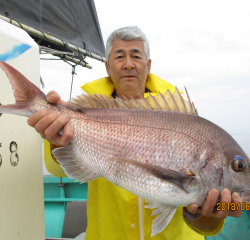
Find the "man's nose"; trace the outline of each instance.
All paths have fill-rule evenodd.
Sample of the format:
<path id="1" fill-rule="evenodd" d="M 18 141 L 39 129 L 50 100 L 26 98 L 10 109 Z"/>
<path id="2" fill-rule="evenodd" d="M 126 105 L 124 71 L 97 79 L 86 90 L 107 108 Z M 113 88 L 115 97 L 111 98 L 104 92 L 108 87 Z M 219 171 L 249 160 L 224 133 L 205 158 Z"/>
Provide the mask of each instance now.
<path id="1" fill-rule="evenodd" d="M 129 57 L 128 57 L 124 59 L 124 63 L 123 68 L 127 70 L 130 70 L 135 68 L 134 64 L 133 59 L 132 59 Z"/>

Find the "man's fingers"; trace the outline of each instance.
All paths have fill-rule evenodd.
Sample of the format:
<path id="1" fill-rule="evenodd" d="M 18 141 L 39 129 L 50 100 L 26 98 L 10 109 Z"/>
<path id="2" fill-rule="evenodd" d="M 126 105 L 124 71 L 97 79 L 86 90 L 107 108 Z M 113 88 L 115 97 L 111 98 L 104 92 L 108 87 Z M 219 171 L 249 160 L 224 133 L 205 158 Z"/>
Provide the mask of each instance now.
<path id="1" fill-rule="evenodd" d="M 209 191 L 207 198 L 205 202 L 202 207 L 202 215 L 206 217 L 210 217 L 211 216 L 214 209 L 214 207 L 216 204 L 219 194 L 219 192 L 217 190 L 213 189 Z"/>
<path id="2" fill-rule="evenodd" d="M 38 133 L 42 135 L 41 136 L 45 135 L 45 137 L 48 137 L 45 132 L 46 129 L 62 115 L 58 112 L 52 112 L 48 114 L 42 118 L 35 124 L 35 128 Z"/>
<path id="3" fill-rule="evenodd" d="M 193 203 L 190 204 L 186 207 L 187 211 L 193 214 L 197 214 L 196 213 L 198 209 L 198 205 L 197 205 Z"/>
<path id="4" fill-rule="evenodd" d="M 35 126 L 37 123 L 39 121 L 47 115 L 52 112 L 50 109 L 43 109 L 33 114 L 29 117 L 27 121 L 28 123 L 31 127 L 35 127 Z"/>
<path id="5" fill-rule="evenodd" d="M 219 193 L 217 190 L 213 189 L 209 191 L 207 198 L 205 202 L 202 207 L 202 215 L 206 217 L 214 216 L 215 217 L 220 219 L 224 219 L 228 216 L 236 217 L 240 217 L 242 214 L 242 212 L 240 208 L 236 208 L 236 206 L 240 206 L 240 204 L 242 201 L 241 197 L 236 193 L 231 194 L 231 193 L 227 188 L 223 189 L 221 193 L 220 201 L 221 202 L 217 203 L 219 195 Z M 215 208 L 217 210 L 214 210 L 214 206 Z"/>
<path id="6" fill-rule="evenodd" d="M 55 145 L 62 146 L 67 146 L 70 142 L 73 136 L 73 131 L 69 123 L 65 125 L 63 131 L 63 136 L 57 136 L 56 143 L 55 141 Z"/>
<path id="7" fill-rule="evenodd" d="M 39 134 L 40 134 L 42 138 L 47 139 L 53 144 L 57 145 L 58 146 L 65 146 L 69 144 L 73 136 L 73 131 L 69 123 L 69 118 L 67 115 L 63 115 L 59 112 L 55 112 L 50 109 L 43 109 L 39 111 L 30 116 L 27 121 L 30 126 L 34 127 Z M 47 94 L 46 99 L 49 103 L 56 104 L 60 104 L 64 105 L 65 103 L 60 97 L 58 93 L 56 91 L 52 91 Z M 58 132 L 64 127 L 63 136 L 58 136 Z"/>
<path id="8" fill-rule="evenodd" d="M 237 218 L 241 216 L 242 215 L 241 204 L 243 202 L 242 199 L 237 192 L 234 192 L 232 195 L 232 201 L 230 209 L 228 216 L 236 217 Z"/>
<path id="9" fill-rule="evenodd" d="M 60 95 L 55 91 L 50 91 L 46 96 L 46 100 L 51 103 L 55 103 L 54 104 L 59 102 L 60 100 Z"/>
<path id="10" fill-rule="evenodd" d="M 216 217 L 221 219 L 225 219 L 228 215 L 230 206 L 231 206 L 231 192 L 227 189 L 223 189 L 221 193 L 221 211 L 217 211 L 216 213 Z"/>
<path id="11" fill-rule="evenodd" d="M 62 100 L 61 99 L 59 94 L 55 91 L 51 91 L 46 95 L 46 99 L 49 103 L 58 104 L 63 104 L 66 103 Z"/>
<path id="12" fill-rule="evenodd" d="M 58 133 L 60 130 L 62 128 L 68 123 L 69 119 L 68 115 L 61 115 L 54 119 L 54 120 L 44 131 L 44 135 L 50 140 L 54 140 L 58 137 Z"/>
<path id="13" fill-rule="evenodd" d="M 44 109 L 35 113 L 28 118 L 28 124 L 36 129 L 36 131 L 40 134 L 42 138 L 47 139 L 52 143 L 59 146 L 65 146 L 69 144 L 73 135 L 73 131 L 68 123 L 69 119 L 68 115 L 63 115 L 62 116 L 60 112 L 55 112 L 49 109 Z M 64 129 L 63 136 L 59 136 L 58 133 L 64 126 Z"/>
<path id="14" fill-rule="evenodd" d="M 40 134 L 42 138 L 47 139 L 52 143 L 58 146 L 67 146 L 70 142 L 73 136 L 73 131 L 69 123 L 69 119 L 68 115 L 63 115 L 62 116 L 60 112 L 53 112 L 52 110 L 48 109 L 44 109 L 32 115 L 28 118 L 28 124 L 36 129 L 36 131 Z M 58 133 L 63 127 L 63 136 L 59 136 Z"/>

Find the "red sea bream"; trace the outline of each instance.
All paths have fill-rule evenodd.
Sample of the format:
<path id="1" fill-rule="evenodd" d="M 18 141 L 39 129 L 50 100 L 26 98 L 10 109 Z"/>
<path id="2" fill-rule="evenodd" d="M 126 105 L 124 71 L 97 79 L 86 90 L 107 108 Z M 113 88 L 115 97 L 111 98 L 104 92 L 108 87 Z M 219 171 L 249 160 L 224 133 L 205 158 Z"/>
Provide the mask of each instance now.
<path id="1" fill-rule="evenodd" d="M 55 149 L 53 153 L 69 177 L 85 182 L 100 177 L 100 176 L 136 195 L 150 202 L 146 207 L 154 209 L 153 215 L 159 214 L 153 222 L 152 235 L 159 233 L 167 226 L 178 206 L 186 206 L 191 203 L 195 203 L 201 206 L 205 200 L 208 192 L 212 187 L 220 191 L 224 188 L 228 188 L 232 192 L 238 192 L 245 202 L 250 200 L 250 160 L 241 148 L 229 134 L 215 124 L 197 115 L 194 106 L 189 102 L 184 102 L 177 90 L 173 95 L 170 92 L 146 99 L 122 101 L 118 99 L 110 99 L 106 96 L 98 95 L 81 95 L 63 106 L 48 103 L 45 99 L 45 95 L 16 70 L 6 63 L 0 62 L 0 66 L 7 75 L 13 87 L 16 100 L 16 105 L 0 105 L 0 113 L 8 113 L 29 116 L 40 109 L 49 108 L 69 115 L 71 125 L 74 130 L 74 135 L 69 146 Z"/>

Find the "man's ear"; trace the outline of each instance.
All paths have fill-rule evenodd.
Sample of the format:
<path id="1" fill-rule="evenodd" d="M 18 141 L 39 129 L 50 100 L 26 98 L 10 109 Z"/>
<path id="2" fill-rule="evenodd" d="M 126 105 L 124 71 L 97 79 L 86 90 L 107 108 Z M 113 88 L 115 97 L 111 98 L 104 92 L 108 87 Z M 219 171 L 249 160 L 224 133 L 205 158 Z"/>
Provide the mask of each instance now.
<path id="1" fill-rule="evenodd" d="M 147 74 L 150 74 L 151 66 L 151 59 L 148 60 L 147 69 Z"/>
<path id="2" fill-rule="evenodd" d="M 105 61 L 106 73 L 107 71 L 108 76 L 112 75 L 110 73 L 109 65 L 107 61 Z"/>

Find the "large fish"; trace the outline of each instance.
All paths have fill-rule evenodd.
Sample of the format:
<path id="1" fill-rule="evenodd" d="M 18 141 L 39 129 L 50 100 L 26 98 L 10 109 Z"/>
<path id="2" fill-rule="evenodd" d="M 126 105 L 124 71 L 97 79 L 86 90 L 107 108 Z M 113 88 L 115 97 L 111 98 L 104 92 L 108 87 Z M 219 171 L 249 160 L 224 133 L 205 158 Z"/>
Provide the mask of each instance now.
<path id="1" fill-rule="evenodd" d="M 69 115 L 71 125 L 74 130 L 74 134 L 69 146 L 55 149 L 53 153 L 69 177 L 85 182 L 100 177 L 100 176 L 150 202 L 146 207 L 155 209 L 152 215 L 158 215 L 153 222 L 152 236 L 162 231 L 167 225 L 173 216 L 178 206 L 186 206 L 191 203 L 195 203 L 200 206 L 204 203 L 208 192 L 212 187 L 220 191 L 224 188 L 228 188 L 232 192 L 238 192 L 244 201 L 250 201 L 250 160 L 244 152 L 231 136 L 221 128 L 197 115 L 194 106 L 189 102 L 184 102 L 177 90 L 173 95 L 168 91 L 167 93 L 146 99 L 122 101 L 118 99 L 110 99 L 106 96 L 98 95 L 82 95 L 63 106 L 48 103 L 43 93 L 16 70 L 8 64 L 0 62 L 0 66 L 7 75 L 13 87 L 16 100 L 16 104 L 12 105 L 0 106 L 0 113 L 8 113 L 29 116 L 40 109 L 49 108 Z"/>

